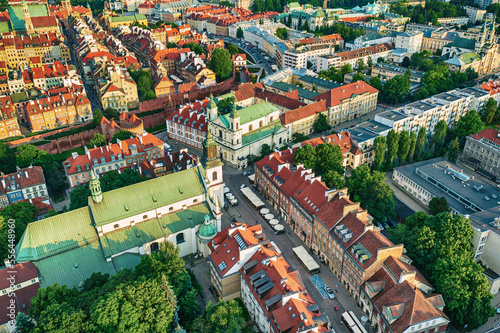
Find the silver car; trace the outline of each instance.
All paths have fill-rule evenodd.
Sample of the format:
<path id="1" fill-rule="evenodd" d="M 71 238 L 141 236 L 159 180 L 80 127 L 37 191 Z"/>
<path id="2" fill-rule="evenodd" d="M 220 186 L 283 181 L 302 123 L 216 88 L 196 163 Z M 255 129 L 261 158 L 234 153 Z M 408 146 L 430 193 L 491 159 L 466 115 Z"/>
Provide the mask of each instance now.
<path id="1" fill-rule="evenodd" d="M 334 299 L 335 298 L 335 294 L 333 292 L 330 287 L 326 286 L 325 285 L 324 289 L 330 299 Z"/>

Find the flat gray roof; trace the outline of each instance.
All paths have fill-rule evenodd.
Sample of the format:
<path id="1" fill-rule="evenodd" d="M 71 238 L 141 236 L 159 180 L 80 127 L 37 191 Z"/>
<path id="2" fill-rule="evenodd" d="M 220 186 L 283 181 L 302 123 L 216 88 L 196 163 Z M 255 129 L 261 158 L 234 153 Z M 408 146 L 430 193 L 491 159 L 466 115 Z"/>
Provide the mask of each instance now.
<path id="1" fill-rule="evenodd" d="M 472 226 L 477 229 L 484 231 L 489 230 L 498 234 L 500 234 L 500 230 L 491 224 L 496 218 L 500 217 L 500 205 L 493 208 L 486 210 L 470 215 L 470 221 Z"/>
<path id="2" fill-rule="evenodd" d="M 417 101 L 406 105 L 409 107 L 411 107 L 422 111 L 426 111 L 431 110 L 437 107 L 437 106 L 430 103 L 428 103 L 421 101 Z"/>
<path id="3" fill-rule="evenodd" d="M 452 208 L 464 215 L 470 215 L 475 213 L 475 210 L 468 208 L 472 204 L 479 208 L 479 210 L 486 210 L 491 209 L 500 205 L 500 193 L 495 186 L 491 185 L 477 176 L 465 171 L 458 166 L 447 161 L 443 157 L 433 159 L 399 167 L 395 169 L 408 178 L 434 195 L 439 197 L 444 196 Z M 423 178 L 426 174 L 428 179 Z"/>
<path id="4" fill-rule="evenodd" d="M 361 123 L 355 127 L 347 129 L 351 135 L 351 136 L 356 142 L 361 143 L 375 138 L 385 131 L 388 131 L 393 128 L 377 122 L 373 120 L 370 120 L 365 122 Z"/>
<path id="5" fill-rule="evenodd" d="M 432 98 L 436 98 L 445 100 L 451 102 L 457 101 L 463 98 L 463 97 L 458 95 L 446 92 L 445 92 L 438 94 L 431 97 Z"/>
<path id="6" fill-rule="evenodd" d="M 388 119 L 392 121 L 398 121 L 409 118 L 410 115 L 406 115 L 399 112 L 397 112 L 393 110 L 388 110 L 390 111 L 384 111 L 378 114 L 377 115 L 377 116 Z"/>

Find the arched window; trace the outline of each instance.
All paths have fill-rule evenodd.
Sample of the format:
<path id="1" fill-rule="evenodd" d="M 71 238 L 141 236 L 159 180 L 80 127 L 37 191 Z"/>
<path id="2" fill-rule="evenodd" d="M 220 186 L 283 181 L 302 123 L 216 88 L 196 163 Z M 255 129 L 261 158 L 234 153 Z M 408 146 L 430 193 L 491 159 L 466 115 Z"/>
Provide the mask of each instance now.
<path id="1" fill-rule="evenodd" d="M 185 242 L 184 233 L 181 233 L 177 235 L 176 238 L 176 243 L 177 245 L 181 244 Z"/>
<path id="2" fill-rule="evenodd" d="M 236 123 L 236 130 L 239 130 L 239 123 Z"/>
<path id="3" fill-rule="evenodd" d="M 119 224 L 115 224 L 114 227 L 114 229 L 118 229 L 119 228 Z"/>
<path id="4" fill-rule="evenodd" d="M 198 201 L 198 199 L 194 199 L 193 202 L 193 203 L 197 203 Z"/>
<path id="5" fill-rule="evenodd" d="M 253 129 L 253 125 L 249 125 L 249 131 L 252 131 Z"/>
<path id="6" fill-rule="evenodd" d="M 273 120 L 273 116 L 271 116 L 269 121 L 272 122 Z"/>
<path id="7" fill-rule="evenodd" d="M 95 157 L 93 160 L 93 164 L 96 165 L 98 164 L 98 161 Z"/>
<path id="8" fill-rule="evenodd" d="M 148 215 L 143 215 L 143 219 L 147 219 L 148 217 Z"/>
<path id="9" fill-rule="evenodd" d="M 215 180 L 213 181 L 217 180 L 217 176 L 218 178 L 217 173 L 215 170 L 212 175 L 212 180 Z"/>
<path id="10" fill-rule="evenodd" d="M 173 211 L 173 209 L 175 208 L 171 207 L 170 206 L 169 211 Z"/>
<path id="11" fill-rule="evenodd" d="M 259 128 L 263 126 L 263 121 L 261 121 L 263 120 L 259 121 Z"/>
<path id="12" fill-rule="evenodd" d="M 282 138 L 280 136 L 279 140 L 279 144 L 282 144 Z"/>
<path id="13" fill-rule="evenodd" d="M 100 161 L 103 165 L 105 163 L 105 159 L 106 158 L 102 157 L 101 156 Z"/>

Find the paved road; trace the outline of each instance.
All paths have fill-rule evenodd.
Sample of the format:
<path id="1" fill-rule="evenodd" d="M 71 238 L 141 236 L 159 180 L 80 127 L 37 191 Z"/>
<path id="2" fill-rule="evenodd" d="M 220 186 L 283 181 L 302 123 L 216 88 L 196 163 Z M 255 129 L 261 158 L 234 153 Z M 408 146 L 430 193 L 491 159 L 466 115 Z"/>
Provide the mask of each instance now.
<path id="1" fill-rule="evenodd" d="M 240 185 L 245 184 L 251 186 L 247 177 L 242 176 L 242 172 L 225 166 L 224 168 L 224 179 L 226 184 L 239 201 L 239 205 L 235 207 L 230 207 L 228 212 L 224 212 L 222 228 L 229 226 L 231 220 L 234 216 L 237 222 L 244 222 L 252 225 L 258 223 L 262 226 L 267 238 L 276 244 L 291 267 L 299 271 L 303 281 L 307 290 L 321 309 L 322 313 L 327 314 L 330 319 L 333 328 L 337 333 L 341 333 L 346 331 L 341 322 L 341 314 L 346 310 L 351 310 L 360 318 L 363 314 L 361 310 L 356 304 L 354 299 L 348 295 L 348 293 L 339 280 L 325 265 L 321 264 L 321 272 L 319 276 L 327 286 L 330 286 L 336 295 L 336 300 L 325 299 L 311 281 L 311 277 L 297 260 L 293 253 L 292 248 L 304 244 L 290 229 L 286 224 L 285 226 L 286 234 L 275 235 L 271 228 L 251 205 L 246 200 L 243 196 L 240 190 Z M 266 208 L 270 209 L 271 213 L 278 217 L 277 213 L 271 206 L 268 201 L 261 197 L 266 204 Z M 314 255 L 315 260 L 319 263 L 319 259 Z M 338 311 L 334 311 L 334 307 L 338 307 Z M 256 189 L 252 187 L 255 193 L 258 193 Z M 371 332 L 371 328 L 367 327 L 368 331 Z M 252 167 L 248 169 L 253 172 Z"/>

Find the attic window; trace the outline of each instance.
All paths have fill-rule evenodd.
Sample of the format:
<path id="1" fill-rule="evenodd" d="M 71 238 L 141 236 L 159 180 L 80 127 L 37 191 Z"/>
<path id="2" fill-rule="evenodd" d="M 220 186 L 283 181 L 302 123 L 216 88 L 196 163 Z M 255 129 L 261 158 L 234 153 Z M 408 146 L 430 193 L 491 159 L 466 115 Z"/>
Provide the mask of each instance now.
<path id="1" fill-rule="evenodd" d="M 152 198 L 153 202 L 157 202 L 157 199 L 155 195 L 152 195 Z"/>
<path id="2" fill-rule="evenodd" d="M 119 224 L 114 224 L 114 229 L 118 229 L 119 228 Z"/>
<path id="3" fill-rule="evenodd" d="M 128 211 L 129 209 L 128 205 L 126 203 L 124 206 L 125 211 Z"/>
<path id="4" fill-rule="evenodd" d="M 183 189 L 182 191 L 181 187 L 178 188 L 180 194 L 183 194 Z"/>

